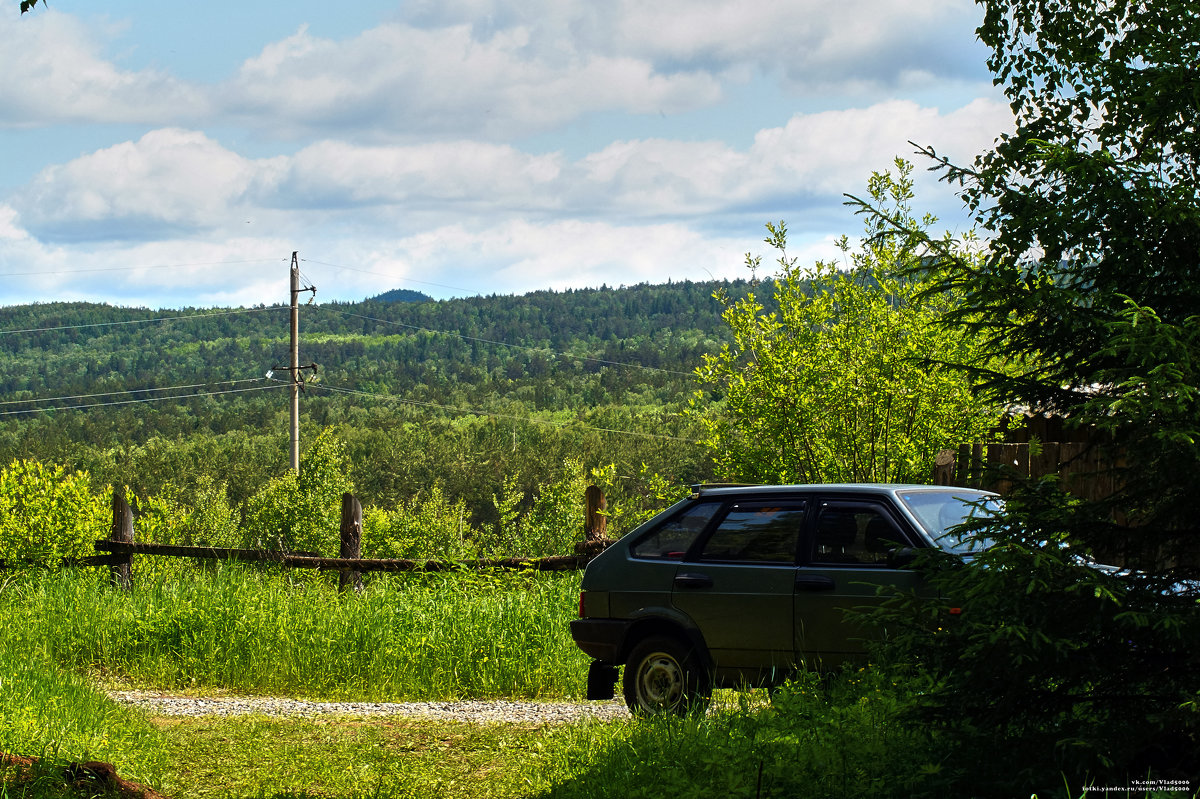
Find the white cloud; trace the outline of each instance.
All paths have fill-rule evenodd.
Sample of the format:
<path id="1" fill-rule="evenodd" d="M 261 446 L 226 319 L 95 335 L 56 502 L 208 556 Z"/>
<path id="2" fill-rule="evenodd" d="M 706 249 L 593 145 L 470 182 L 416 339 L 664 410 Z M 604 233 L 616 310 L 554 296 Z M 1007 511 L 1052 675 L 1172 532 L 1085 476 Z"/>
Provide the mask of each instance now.
<path id="1" fill-rule="evenodd" d="M 981 52 L 972 34 L 982 14 L 970 0 L 844 0 L 833 4 L 824 0 L 760 0 L 754 3 L 735 3 L 724 0 L 660 0 L 654 3 L 626 0 L 601 4 L 550 0 L 439 0 L 406 5 L 405 13 L 412 24 L 427 28 L 470 25 L 474 36 L 482 38 L 515 28 L 528 31 L 528 49 L 545 58 L 566 50 L 638 59 L 654 65 L 656 70 L 700 69 L 715 75 L 753 65 L 765 72 L 788 76 L 795 90 L 805 92 L 898 85 L 915 77 L 977 80 L 983 78 Z"/>
<path id="2" fill-rule="evenodd" d="M 248 220 L 267 230 L 306 229 L 316 224 L 343 229 L 368 222 L 389 224 L 401 234 L 417 225 L 441 226 L 449 218 L 486 226 L 504 219 L 608 218 L 627 224 L 676 220 L 704 226 L 708 215 L 750 213 L 773 219 L 862 190 L 871 171 L 890 168 L 893 157 L 912 154 L 910 142 L 936 142 L 939 150 L 965 162 L 988 144 L 1009 118 L 1005 106 L 982 100 L 946 114 L 906 101 L 894 101 L 860 109 L 796 115 L 782 127 L 760 131 L 751 147 L 741 151 L 721 142 L 682 142 L 657 139 L 617 142 L 572 163 L 559 154 L 531 155 L 510 146 L 467 141 L 367 147 L 331 140 L 312 145 L 291 156 L 249 160 L 199 132 L 165 128 L 45 170 L 10 200 L 25 228 L 46 239 L 138 238 L 239 228 Z"/>
<path id="3" fill-rule="evenodd" d="M 202 133 L 177 129 L 152 130 L 136 142 L 125 142 L 81 157 L 63 165 L 47 167 L 16 196 L 26 225 L 40 234 L 66 238 L 116 238 L 155 235 L 171 230 L 183 231 L 211 226 L 242 214 L 242 200 L 256 176 L 268 171 L 272 161 L 253 163 L 218 145 Z"/>
<path id="4" fill-rule="evenodd" d="M 0 204 L 0 241 L 6 241 L 11 242 L 29 239 L 29 234 L 18 223 L 18 214 L 12 206 L 5 204 Z"/>
<path id="5" fill-rule="evenodd" d="M 52 9 L 28 20 L 0 14 L 0 66 L 7 78 L 0 87 L 0 126 L 16 127 L 75 121 L 156 125 L 243 124 L 270 138 L 298 138 L 313 134 L 365 141 L 400 141 L 429 136 L 496 140 L 551 131 L 595 113 L 672 114 L 717 106 L 756 72 L 779 77 L 798 95 L 856 93 L 869 101 L 883 91 L 935 85 L 936 81 L 981 81 L 982 56 L 973 40 L 975 7 L 966 0 L 848 0 L 839 3 L 775 0 L 749 4 L 710 0 L 666 0 L 651 4 L 629 0 L 611 3 L 523 2 L 469 2 L 406 10 L 408 22 L 388 22 L 343 40 L 324 38 L 301 25 L 295 34 L 268 44 L 223 83 L 188 83 L 159 70 L 122 70 L 105 57 L 104 48 L 120 44 L 120 30 L 113 26 L 86 29 L 77 19 Z"/>
<path id="6" fill-rule="evenodd" d="M 12 14 L 0 14 L 0 39 L 5 43 L 0 55 L 0 127 L 25 128 L 57 123 L 81 121 L 115 123 L 194 119 L 203 118 L 209 109 L 206 93 L 159 70 L 123 71 L 104 58 L 97 37 L 112 38 L 118 29 L 88 30 L 77 18 L 52 10 L 42 10 L 18 20 Z"/>
<path id="7" fill-rule="evenodd" d="M 226 112 L 285 135 L 357 126 L 359 133 L 388 138 L 426 134 L 451 135 L 466 133 L 492 138 L 544 131 L 593 111 L 626 110 L 638 112 L 684 110 L 711 104 L 721 96 L 717 79 L 703 72 L 658 73 L 647 61 L 571 50 L 550 60 L 528 50 L 530 32 L 523 28 L 509 29 L 481 41 L 466 24 L 427 30 L 387 23 L 344 42 L 315 38 L 303 28 L 288 39 L 265 47 L 259 56 L 245 62 L 235 78 L 219 90 Z"/>
<path id="8" fill-rule="evenodd" d="M 468 207 L 527 208 L 546 203 L 545 192 L 557 193 L 553 187 L 565 167 L 559 155 L 528 155 L 512 147 L 467 141 L 435 143 L 405 147 L 363 147 L 336 141 L 325 141 L 306 147 L 287 161 L 289 167 L 279 175 L 280 203 L 350 205 L 411 203 L 424 207 L 432 203 L 460 203 Z"/>

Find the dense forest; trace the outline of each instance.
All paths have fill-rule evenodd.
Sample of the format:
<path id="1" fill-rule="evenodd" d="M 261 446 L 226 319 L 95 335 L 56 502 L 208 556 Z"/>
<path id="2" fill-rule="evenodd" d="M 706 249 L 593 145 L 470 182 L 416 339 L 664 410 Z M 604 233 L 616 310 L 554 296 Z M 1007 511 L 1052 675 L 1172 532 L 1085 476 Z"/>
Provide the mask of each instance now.
<path id="1" fill-rule="evenodd" d="M 300 362 L 317 364 L 301 397 L 303 443 L 330 428 L 346 446 L 355 492 L 371 505 L 397 506 L 438 486 L 452 501 L 465 500 L 476 523 L 490 521 L 505 480 L 529 493 L 559 477 L 565 461 L 608 470 L 632 492 L 647 474 L 682 484 L 711 476 L 693 421 L 683 414 L 695 392 L 693 369 L 729 337 L 716 290 L 736 298 L 751 290 L 747 282 L 686 282 L 434 301 L 414 291 L 394 291 L 362 302 L 303 305 L 300 312 Z M 41 303 L 0 309 L 0 462 L 24 458 L 88 471 L 94 482 L 124 487 L 138 497 L 206 479 L 226 485 L 232 505 L 238 506 L 287 467 L 288 361 L 289 311 L 287 307 L 152 310 L 85 303 Z"/>

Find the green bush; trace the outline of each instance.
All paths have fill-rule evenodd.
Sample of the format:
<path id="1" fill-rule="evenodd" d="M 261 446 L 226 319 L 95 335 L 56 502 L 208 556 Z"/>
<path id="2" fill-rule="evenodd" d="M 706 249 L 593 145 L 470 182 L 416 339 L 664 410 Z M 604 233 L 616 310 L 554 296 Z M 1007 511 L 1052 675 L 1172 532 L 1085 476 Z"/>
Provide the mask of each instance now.
<path id="1" fill-rule="evenodd" d="M 34 461 L 16 460 L 0 472 L 0 558 L 15 562 L 25 561 L 54 566 L 64 557 L 80 557 L 94 554 L 93 541 L 108 537 L 111 512 L 108 502 L 92 493 L 89 475 L 85 472 L 70 472 L 62 466 L 47 466 Z"/>
<path id="2" fill-rule="evenodd" d="M 1131 779 L 1178 774 L 1200 775 L 1200 670 L 1200 604 L 1154 574 L 1096 566 L 1078 547 L 1080 527 L 1112 523 L 1088 513 L 1090 506 L 1064 493 L 1053 477 L 1021 485 L 1006 498 L 1003 513 L 973 522 L 975 530 L 996 543 L 967 562 L 930 550 L 920 563 L 932 594 L 889 599 L 875 617 L 891 634 L 877 654 L 893 679 L 910 685 L 914 699 L 902 716 L 913 728 L 940 729 L 947 771 L 969 780 L 980 797 L 1061 789 L 1065 778 L 1079 789 L 1089 780 L 1126 786 Z M 962 611 L 950 616 L 950 603 Z"/>
<path id="3" fill-rule="evenodd" d="M 459 561 L 471 556 L 477 533 L 470 524 L 465 504 L 462 500 L 452 503 L 444 495 L 440 485 L 435 484 L 427 497 L 415 497 L 392 510 L 364 508 L 362 542 L 364 557 L 379 558 L 401 558 L 417 560 Z"/>
<path id="4" fill-rule="evenodd" d="M 313 551 L 330 557 L 339 551 L 342 494 L 353 490 L 343 443 L 330 429 L 325 429 L 303 455 L 300 476 L 290 473 L 273 479 L 248 501 L 246 515 L 247 545 L 258 548 L 287 551 Z"/>

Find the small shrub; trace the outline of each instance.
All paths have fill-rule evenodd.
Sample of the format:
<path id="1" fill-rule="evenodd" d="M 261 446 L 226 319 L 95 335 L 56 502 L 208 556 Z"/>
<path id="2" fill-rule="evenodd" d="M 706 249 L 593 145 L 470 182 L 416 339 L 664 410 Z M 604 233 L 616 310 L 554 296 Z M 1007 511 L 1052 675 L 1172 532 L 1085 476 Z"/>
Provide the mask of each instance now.
<path id="1" fill-rule="evenodd" d="M 34 461 L 16 460 L 0 473 L 0 558 L 16 562 L 27 561 L 54 566 L 65 557 L 80 557 L 94 554 L 93 541 L 108 537 L 110 518 L 109 502 L 92 494 L 88 472 L 69 472 L 62 466 L 47 466 Z"/>
<path id="2" fill-rule="evenodd" d="M 458 561 L 471 556 L 471 541 L 478 535 L 469 523 L 467 510 L 464 501 L 452 503 L 447 500 L 440 485 L 435 484 L 427 497 L 415 497 L 393 510 L 370 508 L 364 509 L 362 540 L 364 557 L 393 558 L 425 560 Z"/>
<path id="3" fill-rule="evenodd" d="M 303 455 L 300 476 L 290 473 L 273 479 L 248 501 L 246 516 L 248 543 L 254 547 L 287 551 L 312 551 L 327 555 L 335 554 L 339 549 L 341 501 L 342 494 L 353 490 L 343 444 L 330 429 L 325 429 Z"/>

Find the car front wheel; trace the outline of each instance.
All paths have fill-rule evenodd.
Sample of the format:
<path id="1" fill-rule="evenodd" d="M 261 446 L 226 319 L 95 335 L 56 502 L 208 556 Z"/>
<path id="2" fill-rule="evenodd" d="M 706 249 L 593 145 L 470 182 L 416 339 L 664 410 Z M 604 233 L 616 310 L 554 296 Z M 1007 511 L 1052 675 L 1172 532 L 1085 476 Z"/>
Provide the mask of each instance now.
<path id="1" fill-rule="evenodd" d="M 629 710 L 636 715 L 648 715 L 665 712 L 680 714 L 706 708 L 711 694 L 711 681 L 694 646 L 671 636 L 652 636 L 638 643 L 632 651 L 624 669 L 623 682 L 624 697 Z"/>

